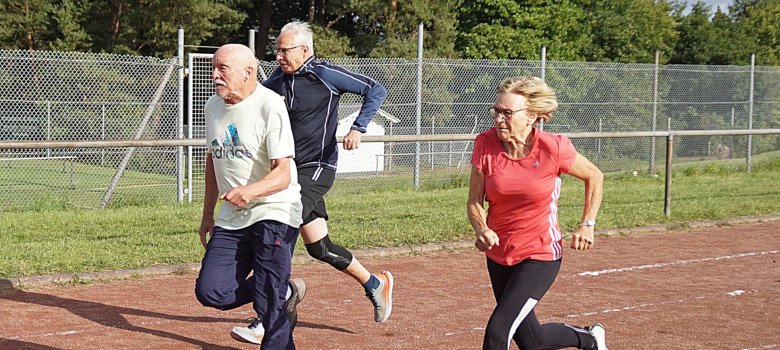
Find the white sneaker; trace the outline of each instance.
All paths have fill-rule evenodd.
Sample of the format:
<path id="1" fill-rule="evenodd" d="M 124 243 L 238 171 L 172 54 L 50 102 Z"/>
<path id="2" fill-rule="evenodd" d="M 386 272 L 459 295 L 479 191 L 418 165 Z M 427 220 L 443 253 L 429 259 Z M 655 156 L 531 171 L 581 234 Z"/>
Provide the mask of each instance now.
<path id="1" fill-rule="evenodd" d="M 264 333 L 264 329 L 261 322 L 258 318 L 253 318 L 252 322 L 246 327 L 233 327 L 230 334 L 235 340 L 248 343 L 257 344 L 261 344 Z"/>
<path id="2" fill-rule="evenodd" d="M 606 344 L 605 332 L 605 328 L 601 323 L 597 323 L 587 328 L 591 334 L 594 338 L 596 343 L 596 350 L 608 350 Z"/>
<path id="3" fill-rule="evenodd" d="M 291 329 L 294 329 L 297 323 L 297 306 L 305 296 L 306 288 L 304 281 L 299 278 L 295 278 L 289 281 L 292 289 L 292 293 L 289 299 L 286 300 L 284 305 L 291 323 Z M 231 331 L 231 335 L 235 340 L 255 344 L 261 344 L 264 333 L 264 329 L 261 322 L 258 318 L 253 318 L 248 327 L 233 327 Z"/>

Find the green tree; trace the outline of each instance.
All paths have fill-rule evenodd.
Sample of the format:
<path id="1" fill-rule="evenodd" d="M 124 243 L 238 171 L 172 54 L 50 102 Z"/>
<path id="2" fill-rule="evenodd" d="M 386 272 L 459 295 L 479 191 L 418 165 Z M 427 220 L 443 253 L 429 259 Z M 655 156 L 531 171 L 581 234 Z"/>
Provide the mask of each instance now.
<path id="1" fill-rule="evenodd" d="M 351 57 L 355 55 L 355 51 L 350 44 L 350 41 L 348 37 L 341 35 L 336 31 L 330 28 L 323 27 L 319 25 L 315 24 L 312 27 L 314 38 L 315 53 L 319 57 L 328 59 L 333 58 Z"/>
<path id="2" fill-rule="evenodd" d="M 477 0 L 464 3 L 459 10 L 459 22 L 458 27 L 460 34 L 456 43 L 457 50 L 466 58 L 509 58 L 530 59 L 539 58 L 541 45 L 550 48 L 549 57 L 561 60 L 581 60 L 583 48 L 589 43 L 589 28 L 581 26 L 587 16 L 583 10 L 571 1 L 556 1 L 540 0 L 525 2 L 519 2 L 507 0 Z"/>
<path id="3" fill-rule="evenodd" d="M 81 25 L 80 20 L 84 18 L 84 11 L 87 7 L 86 0 L 63 0 L 53 7 L 51 24 L 56 27 L 57 36 L 48 45 L 49 48 L 56 51 L 91 51 L 92 38 Z"/>
<path id="4" fill-rule="evenodd" d="M 53 9 L 52 1 L 48 0 L 20 0 L 16 1 L 3 1 L 0 5 L 0 47 L 9 49 L 18 48 L 30 50 L 36 50 L 45 48 L 45 43 L 50 40 L 51 34 L 48 27 Z"/>
<path id="5" fill-rule="evenodd" d="M 746 33 L 737 26 L 732 20 L 728 14 L 724 13 L 718 9 L 712 19 L 712 25 L 715 39 L 708 64 L 727 65 L 740 65 L 749 64 L 750 49 L 742 43 L 750 40 Z"/>
<path id="6" fill-rule="evenodd" d="M 443 1 L 421 0 L 397 1 L 371 0 L 365 1 L 345 0 L 343 1 L 331 1 L 321 10 L 316 4 L 312 10 L 314 23 L 324 28 L 333 30 L 340 35 L 348 37 L 354 53 L 359 57 L 392 57 L 415 58 L 417 53 L 418 24 L 423 23 L 426 38 L 424 50 L 426 57 L 456 57 L 454 46 L 456 15 L 454 11 L 462 0 L 447 0 Z"/>
<path id="7" fill-rule="evenodd" d="M 752 39 L 746 36 L 743 30 L 725 13 L 719 9 L 712 15 L 711 7 L 700 1 L 693 5 L 691 11 L 685 16 L 678 16 L 679 23 L 677 28 L 679 35 L 675 48 L 669 61 L 670 63 L 716 65 L 745 64 L 749 57 L 751 44 L 745 46 L 745 42 L 752 43 Z"/>
<path id="8" fill-rule="evenodd" d="M 583 57 L 588 61 L 607 61 L 629 63 L 649 63 L 654 61 L 655 51 L 671 52 L 674 47 L 677 36 L 674 18 L 671 16 L 676 4 L 665 1 L 645 0 L 626 1 L 622 0 L 578 0 L 582 8 L 589 14 L 582 26 L 589 28 L 593 38 Z"/>
<path id="9" fill-rule="evenodd" d="M 735 0 L 734 4 L 730 7 L 731 15 L 739 27 L 745 41 L 743 45 L 751 49 L 752 53 L 756 53 L 756 63 L 760 65 L 767 65 L 780 66 L 780 19 L 780 2 L 773 0 Z"/>
<path id="10" fill-rule="evenodd" d="M 144 55 L 163 57 L 175 56 L 177 48 L 177 31 L 180 26 L 184 29 L 187 43 L 191 45 L 198 45 L 203 41 L 209 38 L 220 38 L 222 42 L 229 40 L 225 33 L 239 28 L 244 19 L 245 15 L 232 9 L 229 5 L 236 1 L 194 0 L 135 0 L 134 6 L 128 11 L 125 21 L 125 30 L 121 33 L 114 53 L 138 53 Z"/>
<path id="11" fill-rule="evenodd" d="M 423 23 L 424 36 L 423 57 L 452 58 L 457 57 L 454 46 L 456 35 L 457 14 L 452 10 L 460 6 L 461 0 L 444 0 L 440 1 L 426 0 L 413 0 L 411 1 L 391 1 L 392 6 L 386 8 L 386 15 L 375 20 L 386 19 L 377 47 L 369 55 L 373 57 L 394 57 L 415 58 L 417 54 L 417 41 L 419 24 Z M 372 18 L 371 13 L 367 18 Z"/>
<path id="12" fill-rule="evenodd" d="M 230 33 L 238 30 L 245 19 L 245 14 L 235 9 L 244 0 L 111 0 L 103 2 L 94 2 L 85 12 L 82 23 L 86 31 L 94 38 L 92 51 L 122 54 L 137 54 L 160 57 L 170 57 L 175 55 L 177 50 L 177 33 L 179 26 L 185 30 L 185 40 L 188 45 L 198 45 L 208 40 L 224 43 L 230 41 Z"/>

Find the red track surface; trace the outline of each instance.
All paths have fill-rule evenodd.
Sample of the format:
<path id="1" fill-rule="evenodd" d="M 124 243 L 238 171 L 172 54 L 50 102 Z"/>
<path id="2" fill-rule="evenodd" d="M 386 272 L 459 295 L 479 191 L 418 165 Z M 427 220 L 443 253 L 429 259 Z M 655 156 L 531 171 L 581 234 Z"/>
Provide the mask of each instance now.
<path id="1" fill-rule="evenodd" d="M 535 310 L 541 322 L 564 322 L 583 326 L 599 321 L 606 326 L 609 349 L 780 349 L 780 222 L 739 226 L 598 238 L 594 249 L 582 253 L 567 248 L 559 278 Z M 320 263 L 294 266 L 293 274 L 307 280 L 307 297 L 299 307 L 299 323 L 294 335 L 298 349 L 478 349 L 494 302 L 486 273 L 484 256 L 471 249 L 420 254 L 360 259 L 372 271 L 388 269 L 396 276 L 394 312 L 385 324 L 374 324 L 371 305 L 355 281 Z M 188 273 L 76 286 L 33 286 L 22 289 L 0 289 L 0 349 L 251 349 L 255 347 L 233 341 L 228 333 L 231 326 L 243 324 L 252 315 L 249 307 L 223 312 L 202 307 L 193 297 L 194 274 Z"/>

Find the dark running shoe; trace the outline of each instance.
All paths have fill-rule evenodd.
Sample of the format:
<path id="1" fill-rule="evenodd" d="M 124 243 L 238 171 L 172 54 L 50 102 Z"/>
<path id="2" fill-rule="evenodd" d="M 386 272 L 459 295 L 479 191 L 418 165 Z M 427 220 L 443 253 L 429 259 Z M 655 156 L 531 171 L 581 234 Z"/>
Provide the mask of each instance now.
<path id="1" fill-rule="evenodd" d="M 294 330 L 297 324 L 297 305 L 304 299 L 306 292 L 306 286 L 304 281 L 300 278 L 294 278 L 289 281 L 292 292 L 290 297 L 285 301 L 284 306 L 291 324 L 291 331 Z"/>

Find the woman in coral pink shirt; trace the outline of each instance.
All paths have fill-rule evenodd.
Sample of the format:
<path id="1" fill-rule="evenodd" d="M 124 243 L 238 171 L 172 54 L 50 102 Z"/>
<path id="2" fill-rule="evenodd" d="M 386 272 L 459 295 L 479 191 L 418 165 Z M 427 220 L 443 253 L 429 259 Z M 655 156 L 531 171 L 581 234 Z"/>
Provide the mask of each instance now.
<path id="1" fill-rule="evenodd" d="M 486 254 L 488 270 L 497 304 L 488 322 L 482 349 L 508 349 L 512 339 L 522 350 L 572 348 L 606 350 L 605 329 L 600 323 L 585 328 L 559 323 L 540 324 L 534 313 L 534 307 L 552 285 L 560 269 L 562 254 L 562 235 L 558 222 L 558 200 L 561 189 L 561 174 L 567 174 L 585 182 L 585 201 L 581 225 L 571 237 L 571 247 L 578 250 L 591 248 L 594 243 L 594 227 L 603 192 L 603 176 L 600 170 L 586 158 L 577 152 L 568 137 L 544 132 L 533 127 L 540 120 L 548 121 L 558 106 L 554 91 L 537 77 L 509 77 L 498 86 L 496 101 L 490 111 L 496 126 L 480 134 L 476 139 L 471 162 L 472 166 L 467 213 L 476 235 L 475 246 Z M 483 204 L 486 200 L 488 204 L 487 212 Z"/>

